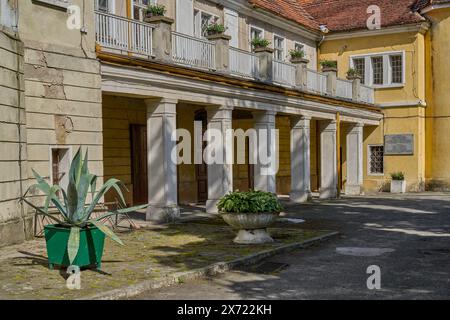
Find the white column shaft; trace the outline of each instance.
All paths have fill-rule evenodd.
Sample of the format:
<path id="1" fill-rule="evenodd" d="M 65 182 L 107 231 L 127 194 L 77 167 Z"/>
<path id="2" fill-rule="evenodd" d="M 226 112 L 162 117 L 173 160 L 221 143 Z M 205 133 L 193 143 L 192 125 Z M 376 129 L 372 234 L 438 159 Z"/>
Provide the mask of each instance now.
<path id="1" fill-rule="evenodd" d="M 320 129 L 321 133 L 320 135 L 321 157 L 321 178 L 320 199 L 332 199 L 337 197 L 337 149 L 336 145 L 337 141 L 337 128 L 336 121 L 320 121 Z"/>
<path id="2" fill-rule="evenodd" d="M 308 201 L 311 197 L 310 176 L 310 118 L 305 118 L 297 117 L 291 119 L 291 190 L 290 197 L 291 201 L 300 203 Z"/>
<path id="3" fill-rule="evenodd" d="M 209 147 L 214 148 L 214 158 L 217 160 L 212 163 L 208 162 L 208 199 L 206 205 L 206 211 L 209 213 L 218 213 L 217 205 L 218 201 L 226 194 L 233 190 L 233 168 L 232 164 L 233 158 L 233 141 L 231 133 L 232 125 L 232 108 L 212 107 L 207 109 L 208 115 L 208 147 L 205 151 L 207 157 L 211 156 Z M 216 141 L 215 133 L 220 134 L 221 141 Z M 223 155 L 218 157 L 219 154 Z"/>
<path id="4" fill-rule="evenodd" d="M 147 220 L 159 222 L 167 222 L 173 220 L 179 216 L 179 209 L 177 205 L 177 164 L 172 161 L 171 156 L 171 152 L 176 146 L 176 141 L 172 141 L 171 137 L 176 128 L 176 100 L 146 100 L 147 110 L 147 141 L 148 163 L 148 192 L 149 206 L 147 210 Z"/>
<path id="5" fill-rule="evenodd" d="M 346 195 L 360 195 L 362 191 L 363 179 L 363 124 L 354 124 L 349 130 L 347 134 L 346 142 L 347 152 L 347 178 L 345 190 Z"/>
<path id="6" fill-rule="evenodd" d="M 276 193 L 276 174 L 278 170 L 278 153 L 276 129 L 276 112 L 267 111 L 263 112 L 253 112 L 254 122 L 254 126 L 256 133 L 256 146 L 254 146 L 254 155 L 255 159 L 254 172 L 254 186 L 255 190 L 265 191 L 267 192 Z"/>

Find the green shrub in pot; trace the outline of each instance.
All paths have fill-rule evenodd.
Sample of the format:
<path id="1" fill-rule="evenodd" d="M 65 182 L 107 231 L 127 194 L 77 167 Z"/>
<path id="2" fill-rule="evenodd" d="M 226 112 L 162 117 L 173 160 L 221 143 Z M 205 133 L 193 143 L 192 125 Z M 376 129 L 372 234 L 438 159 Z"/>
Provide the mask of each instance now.
<path id="1" fill-rule="evenodd" d="M 221 199 L 217 205 L 219 212 L 226 223 L 238 230 L 238 234 L 234 242 L 240 244 L 258 244 L 274 241 L 267 232 L 267 228 L 275 221 L 279 214 L 283 209 L 275 194 L 259 191 L 254 191 L 242 192 L 236 191 L 228 194 Z"/>

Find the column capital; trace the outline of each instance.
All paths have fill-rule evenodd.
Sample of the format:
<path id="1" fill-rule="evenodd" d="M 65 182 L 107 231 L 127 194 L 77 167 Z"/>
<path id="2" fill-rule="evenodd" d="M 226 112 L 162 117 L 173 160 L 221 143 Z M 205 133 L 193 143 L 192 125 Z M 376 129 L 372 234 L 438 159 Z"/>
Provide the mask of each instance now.
<path id="1" fill-rule="evenodd" d="M 292 116 L 290 117 L 291 121 L 291 128 L 294 129 L 309 129 L 311 124 L 310 125 L 311 117 L 299 116 Z"/>

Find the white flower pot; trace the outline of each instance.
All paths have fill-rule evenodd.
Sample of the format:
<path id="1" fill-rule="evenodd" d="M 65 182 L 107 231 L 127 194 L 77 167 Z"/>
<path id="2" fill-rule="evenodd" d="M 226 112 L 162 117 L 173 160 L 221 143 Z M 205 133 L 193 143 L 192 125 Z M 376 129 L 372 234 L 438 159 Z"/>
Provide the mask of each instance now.
<path id="1" fill-rule="evenodd" d="M 237 237 L 234 240 L 235 243 L 242 244 L 259 244 L 266 243 L 274 241 L 267 232 L 267 227 L 274 223 L 279 215 L 278 213 L 247 214 L 238 214 L 222 213 L 222 217 L 226 223 L 233 227 L 234 229 L 239 230 Z"/>
<path id="2" fill-rule="evenodd" d="M 396 194 L 401 194 L 406 192 L 406 181 L 404 180 L 392 180 L 391 183 L 391 193 Z"/>

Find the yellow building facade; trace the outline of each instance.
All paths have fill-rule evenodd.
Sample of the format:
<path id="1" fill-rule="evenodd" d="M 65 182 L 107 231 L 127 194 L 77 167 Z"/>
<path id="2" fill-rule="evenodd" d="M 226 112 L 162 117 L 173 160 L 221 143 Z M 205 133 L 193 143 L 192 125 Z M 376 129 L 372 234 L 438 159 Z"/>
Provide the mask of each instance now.
<path id="1" fill-rule="evenodd" d="M 333 33 L 327 35 L 319 48 L 319 61 L 329 60 L 338 62 L 338 77 L 345 78 L 348 70 L 356 68 L 355 63 L 364 61 L 364 80 L 375 87 L 375 102 L 382 110 L 384 117 L 380 126 L 365 129 L 364 142 L 364 188 L 368 192 L 389 190 L 391 172 L 404 172 L 408 191 L 417 191 L 447 189 L 450 183 L 449 139 L 447 138 L 450 127 L 450 86 L 448 82 L 450 67 L 446 61 L 450 48 L 450 9 L 443 5 L 438 7 L 430 7 L 423 11 L 424 21 L 410 25 L 391 26 L 372 31 L 367 30 Z M 385 147 L 386 137 L 395 135 L 413 136 L 413 150 L 411 154 L 384 154 L 384 165 L 383 172 L 370 173 L 371 149 L 374 145 Z M 383 84 L 377 85 L 374 76 L 373 64 L 381 60 L 385 63 Z M 398 83 L 394 83 L 393 57 L 401 57 L 402 79 Z"/>

